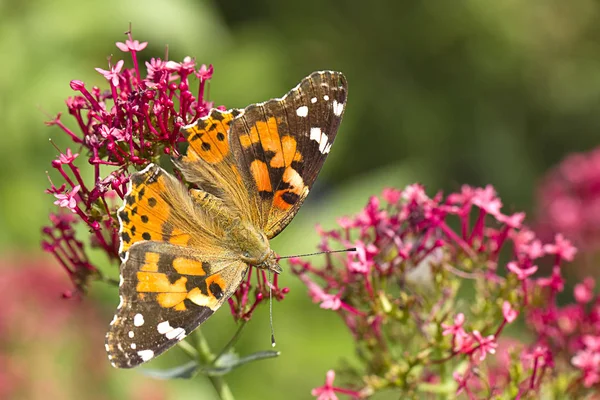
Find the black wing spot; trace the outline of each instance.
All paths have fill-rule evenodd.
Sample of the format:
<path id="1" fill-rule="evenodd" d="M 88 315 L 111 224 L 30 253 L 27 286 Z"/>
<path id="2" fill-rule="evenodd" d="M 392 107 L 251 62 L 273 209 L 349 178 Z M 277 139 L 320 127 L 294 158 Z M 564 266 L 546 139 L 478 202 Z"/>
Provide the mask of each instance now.
<path id="1" fill-rule="evenodd" d="M 269 200 L 273 199 L 274 193 L 271 191 L 259 191 L 259 195 L 262 200 Z"/>
<path id="2" fill-rule="evenodd" d="M 209 151 L 211 149 L 211 145 L 209 143 L 205 142 L 203 142 L 201 146 L 202 150 L 207 151 Z"/>
<path id="3" fill-rule="evenodd" d="M 295 193 L 287 191 L 281 195 L 282 200 L 291 205 L 293 205 L 299 200 L 300 196 Z"/>
<path id="4" fill-rule="evenodd" d="M 132 204 L 136 202 L 135 196 L 132 194 L 128 194 L 130 195 L 126 196 L 126 203 Z"/>
<path id="5" fill-rule="evenodd" d="M 204 130 L 206 126 L 207 122 L 207 120 L 205 119 L 199 119 L 196 123 L 196 127 L 200 130 Z"/>
<path id="6" fill-rule="evenodd" d="M 141 200 L 143 197 L 145 193 L 145 189 L 143 186 L 138 193 L 138 201 L 142 201 Z"/>
<path id="7" fill-rule="evenodd" d="M 154 197 L 150 197 L 148 200 L 148 203 L 150 207 L 152 207 L 156 206 L 157 202 L 155 198 Z"/>
<path id="8" fill-rule="evenodd" d="M 129 234 L 130 233 L 124 232 L 123 232 L 121 236 L 123 241 L 126 243 L 127 243 L 131 242 L 131 238 Z"/>
<path id="9" fill-rule="evenodd" d="M 214 112 L 211 114 L 211 118 L 218 121 L 222 121 L 224 119 L 224 115 L 222 113 L 218 112 Z"/>
<path id="10" fill-rule="evenodd" d="M 145 240 L 151 240 L 151 236 L 148 232 L 144 232 L 142 235 L 142 238 Z"/>
<path id="11" fill-rule="evenodd" d="M 218 132 L 216 136 L 219 141 L 223 141 L 225 139 L 225 135 L 221 132 Z"/>
<path id="12" fill-rule="evenodd" d="M 137 214 L 137 206 L 135 207 L 131 210 L 131 215 L 133 216 Z"/>
<path id="13" fill-rule="evenodd" d="M 210 263 L 206 262 L 202 262 L 202 268 L 205 275 L 210 275 L 210 270 L 211 268 Z"/>
<path id="14" fill-rule="evenodd" d="M 210 284 L 209 289 L 215 298 L 219 299 L 223 297 L 223 292 L 221 286 L 215 282 L 214 282 Z"/>
<path id="15" fill-rule="evenodd" d="M 136 226 L 132 226 L 130 229 L 131 235 L 134 236 L 135 236 L 136 228 Z"/>
<path id="16" fill-rule="evenodd" d="M 141 219 L 143 223 L 147 223 L 149 220 L 148 216 L 147 215 L 143 215 L 142 214 Z"/>
<path id="17" fill-rule="evenodd" d="M 130 221 L 128 213 L 125 211 L 121 211 L 119 214 L 120 219 L 124 222 L 127 223 L 131 222 Z"/>

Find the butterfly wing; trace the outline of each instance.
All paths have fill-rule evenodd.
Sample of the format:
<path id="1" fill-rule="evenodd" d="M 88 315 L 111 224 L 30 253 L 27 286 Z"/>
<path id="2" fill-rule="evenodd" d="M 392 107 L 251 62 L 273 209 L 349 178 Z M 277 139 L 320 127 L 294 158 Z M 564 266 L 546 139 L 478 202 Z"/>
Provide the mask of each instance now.
<path id="1" fill-rule="evenodd" d="M 345 108 L 347 93 L 347 83 L 344 75 L 338 72 L 325 71 L 314 73 L 307 77 L 281 99 L 275 99 L 262 103 L 251 105 L 230 123 L 230 147 L 246 186 L 256 225 L 262 228 L 268 237 L 272 238 L 282 231 L 295 215 L 302 204 L 317 177 L 334 141 Z"/>
<path id="2" fill-rule="evenodd" d="M 164 242 L 145 241 L 136 243 L 128 250 L 128 260 L 123 263 L 121 271 L 120 303 L 106 338 L 106 348 L 109 359 L 114 367 L 125 368 L 134 367 L 159 355 L 181 340 L 214 313 L 236 289 L 242 280 L 248 267 L 241 261 L 203 256 L 193 249 Z"/>
<path id="3" fill-rule="evenodd" d="M 200 188 L 220 198 L 240 210 L 248 209 L 248 194 L 237 168 L 235 159 L 230 149 L 229 140 L 229 131 L 232 120 L 242 112 L 236 109 L 224 111 L 212 109 L 208 115 L 183 128 L 182 133 L 189 145 L 184 156 L 174 158 L 173 163 L 183 174 L 187 181 L 197 184 Z"/>
<path id="4" fill-rule="evenodd" d="M 158 355 L 182 339 L 205 320 L 236 290 L 248 266 L 241 261 L 228 241 L 226 232 L 217 219 L 195 201 L 211 195 L 199 190 L 195 190 L 196 197 L 192 196 L 178 180 L 157 166 L 152 164 L 143 170 L 131 176 L 131 184 L 123 205 L 118 212 L 121 241 L 119 251 L 121 259 L 120 305 L 106 338 L 106 349 L 113 365 L 124 368 L 133 367 Z"/>

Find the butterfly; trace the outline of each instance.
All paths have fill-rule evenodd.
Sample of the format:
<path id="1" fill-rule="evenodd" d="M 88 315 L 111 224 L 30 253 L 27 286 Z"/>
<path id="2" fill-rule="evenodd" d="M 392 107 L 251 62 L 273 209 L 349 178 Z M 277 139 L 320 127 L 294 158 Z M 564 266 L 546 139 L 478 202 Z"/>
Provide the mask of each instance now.
<path id="1" fill-rule="evenodd" d="M 183 128 L 182 133 L 188 145 L 184 155 L 171 159 L 191 188 L 157 165 L 151 164 L 131 175 L 128 191 L 118 212 L 121 261 L 119 291 L 120 301 L 106 337 L 105 347 L 112 365 L 119 368 L 135 367 L 158 356 L 184 338 L 212 315 L 237 290 L 250 266 L 280 273 L 281 269 L 269 242 L 289 224 L 307 196 L 332 146 L 346 105 L 347 81 L 342 73 L 330 71 L 313 72 L 284 96 L 240 109 L 221 111 L 213 108 L 208 115 Z"/>

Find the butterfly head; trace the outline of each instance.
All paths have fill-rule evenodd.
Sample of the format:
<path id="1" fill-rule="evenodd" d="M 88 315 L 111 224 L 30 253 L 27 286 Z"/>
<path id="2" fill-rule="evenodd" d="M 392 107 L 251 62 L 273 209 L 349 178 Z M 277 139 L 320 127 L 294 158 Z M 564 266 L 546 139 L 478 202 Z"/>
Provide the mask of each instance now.
<path id="1" fill-rule="evenodd" d="M 278 263 L 279 258 L 272 249 L 269 255 L 266 260 L 262 263 L 255 266 L 258 268 L 264 269 L 268 270 L 277 274 L 284 272 Z"/>

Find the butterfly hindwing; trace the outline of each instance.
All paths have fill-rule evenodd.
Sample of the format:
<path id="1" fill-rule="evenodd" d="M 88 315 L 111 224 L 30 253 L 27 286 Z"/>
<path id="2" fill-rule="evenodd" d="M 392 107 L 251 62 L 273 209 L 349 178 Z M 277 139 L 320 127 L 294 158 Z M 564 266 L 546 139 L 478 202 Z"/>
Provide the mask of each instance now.
<path id="1" fill-rule="evenodd" d="M 128 259 L 121 267 L 120 303 L 106 338 L 106 348 L 112 365 L 121 368 L 134 367 L 157 356 L 181 340 L 214 313 L 235 290 L 240 283 L 248 267 L 243 262 L 233 259 L 212 258 L 204 256 L 194 249 L 162 242 L 138 242 L 128 250 Z"/>
<path id="2" fill-rule="evenodd" d="M 347 87 L 346 79 L 341 73 L 329 71 L 312 73 L 281 99 L 275 99 L 262 103 L 251 105 L 232 121 L 230 129 L 230 146 L 241 174 L 252 189 L 249 193 L 253 209 L 256 210 L 256 223 L 263 228 L 269 238 L 276 236 L 292 219 L 308 194 L 330 150 L 336 135 L 346 103 Z"/>

